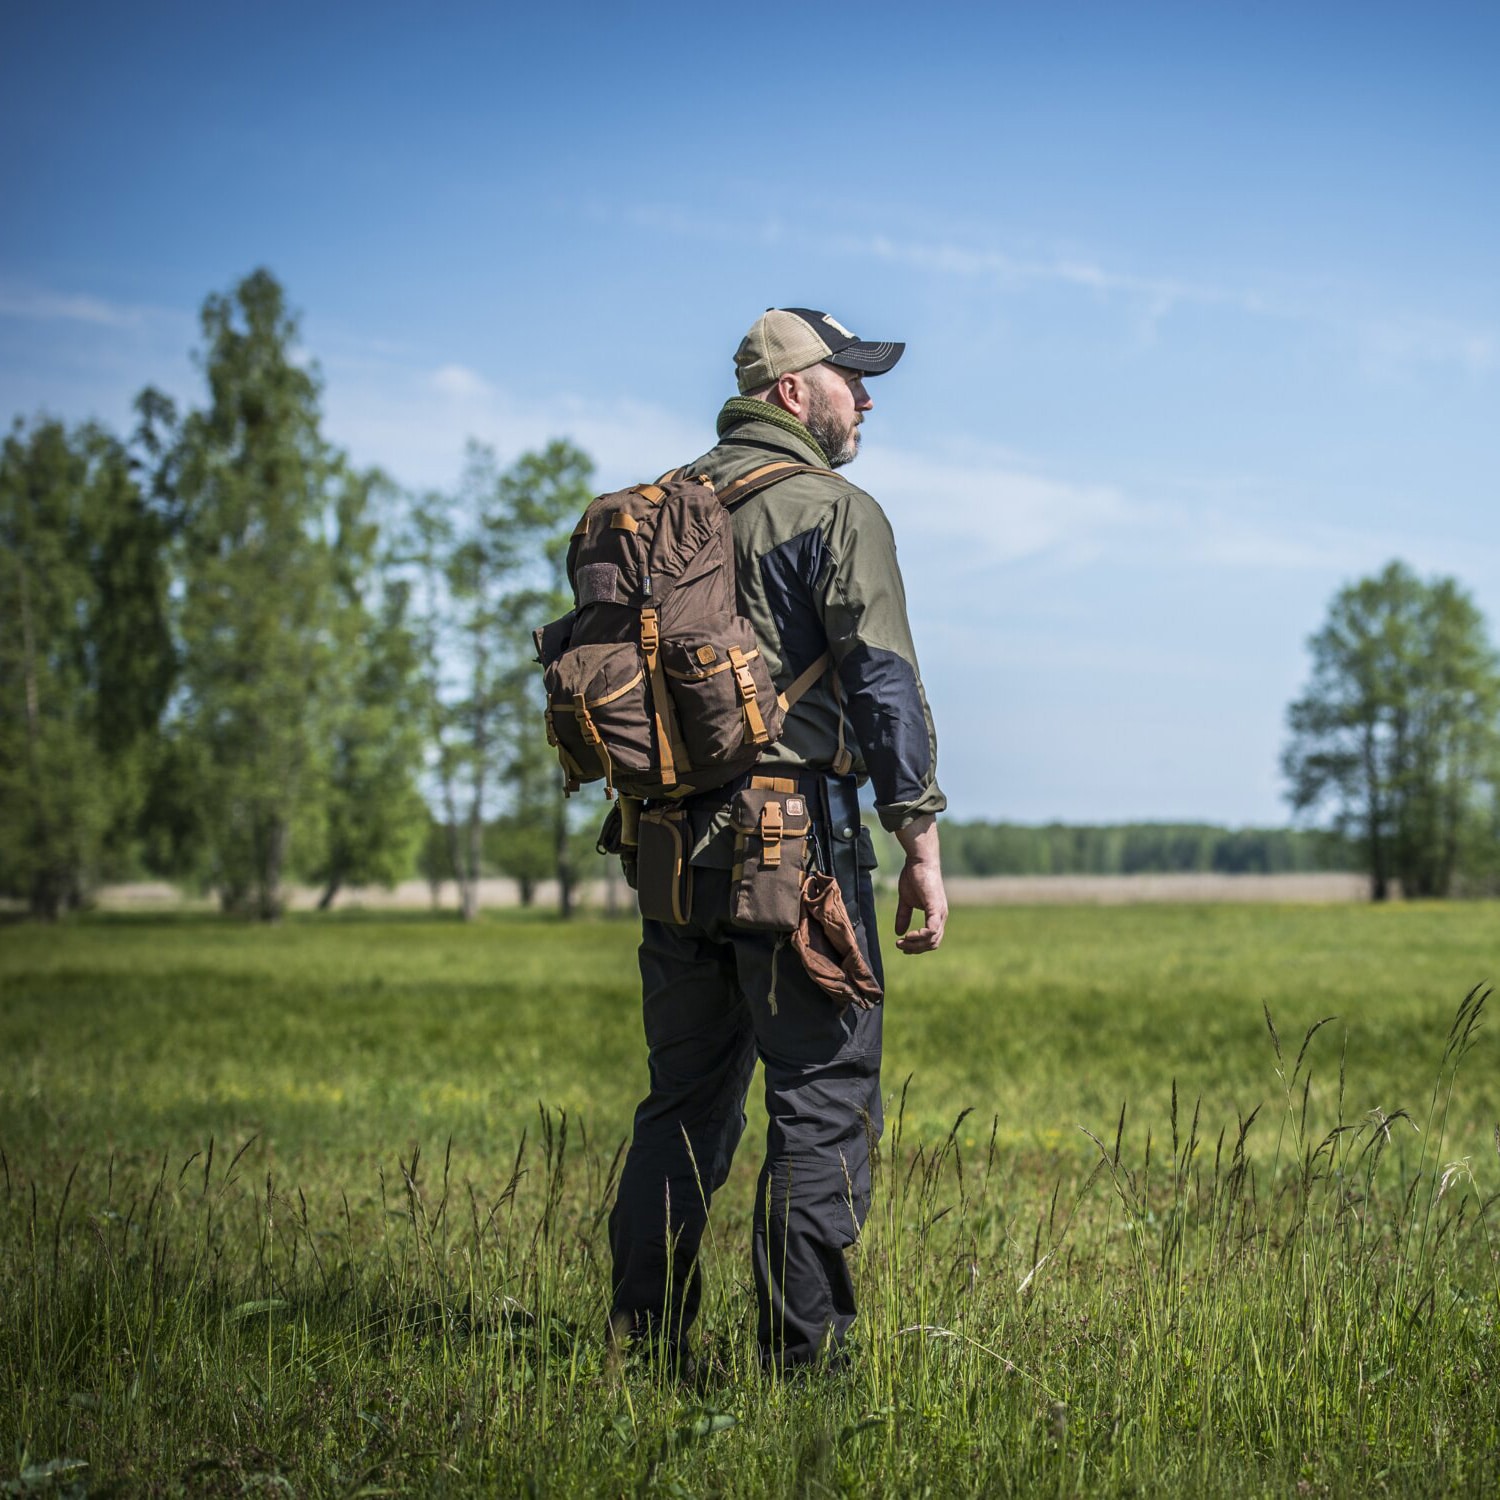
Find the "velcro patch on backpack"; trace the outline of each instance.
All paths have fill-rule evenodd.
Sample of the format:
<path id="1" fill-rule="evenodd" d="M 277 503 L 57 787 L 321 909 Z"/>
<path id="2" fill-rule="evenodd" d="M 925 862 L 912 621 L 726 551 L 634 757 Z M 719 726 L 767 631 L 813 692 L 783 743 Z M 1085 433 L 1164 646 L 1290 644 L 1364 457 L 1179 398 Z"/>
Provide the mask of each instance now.
<path id="1" fill-rule="evenodd" d="M 618 589 L 619 569 L 615 563 L 602 561 L 583 565 L 578 568 L 574 579 L 579 608 L 598 603 L 618 603 Z"/>

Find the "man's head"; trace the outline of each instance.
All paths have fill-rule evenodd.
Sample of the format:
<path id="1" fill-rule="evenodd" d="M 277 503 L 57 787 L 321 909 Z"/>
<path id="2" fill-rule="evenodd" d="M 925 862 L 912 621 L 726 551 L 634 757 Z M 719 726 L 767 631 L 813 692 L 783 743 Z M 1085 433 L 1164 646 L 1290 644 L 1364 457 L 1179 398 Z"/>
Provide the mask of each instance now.
<path id="1" fill-rule="evenodd" d="M 827 314 L 807 309 L 769 309 L 749 330 L 734 357 L 740 393 L 776 404 L 803 423 L 817 440 L 833 468 L 850 462 L 857 453 L 862 415 L 874 405 L 864 386 L 864 377 L 889 371 L 904 353 L 904 343 L 863 342 Z"/>

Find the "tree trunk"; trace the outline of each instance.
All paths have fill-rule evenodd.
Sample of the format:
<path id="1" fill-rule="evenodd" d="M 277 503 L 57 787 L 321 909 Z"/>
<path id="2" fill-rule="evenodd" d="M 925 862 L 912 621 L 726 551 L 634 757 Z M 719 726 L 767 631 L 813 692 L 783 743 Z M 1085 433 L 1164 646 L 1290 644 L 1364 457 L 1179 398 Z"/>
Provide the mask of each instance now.
<path id="1" fill-rule="evenodd" d="M 559 914 L 562 920 L 571 919 L 574 907 L 573 896 L 576 883 L 576 873 L 573 867 L 569 845 L 569 833 L 567 823 L 567 806 L 565 801 L 559 801 L 556 807 L 554 822 L 555 871 L 559 889 Z"/>
<path id="2" fill-rule="evenodd" d="M 536 883 L 533 877 L 528 874 L 524 874 L 516 877 L 520 904 L 524 908 L 530 908 L 534 904 L 536 892 Z"/>
<path id="3" fill-rule="evenodd" d="M 48 869 L 34 876 L 31 882 L 28 905 L 31 916 L 42 921 L 55 922 L 60 917 L 62 908 L 62 889 L 52 870 Z"/>
<path id="4" fill-rule="evenodd" d="M 1367 821 L 1371 883 L 1371 898 L 1373 902 L 1385 902 L 1389 895 L 1386 855 L 1381 829 L 1381 806 L 1373 724 L 1365 727 L 1363 750 L 1366 783 Z"/>
<path id="5" fill-rule="evenodd" d="M 324 912 L 330 909 L 342 885 L 342 878 L 336 873 L 330 876 L 327 885 L 317 904 L 318 912 Z"/>
<path id="6" fill-rule="evenodd" d="M 449 816 L 446 829 L 446 839 L 452 871 L 458 890 L 460 911 L 467 917 L 471 903 L 469 884 L 464 869 L 459 830 L 456 820 L 456 811 L 450 798 L 447 808 Z"/>
<path id="7" fill-rule="evenodd" d="M 36 844 L 44 870 L 31 879 L 29 908 L 32 915 L 46 921 L 56 921 L 60 914 L 62 902 L 61 885 L 51 867 L 50 832 L 40 785 L 39 752 L 39 704 L 35 656 L 35 645 L 29 598 L 29 575 L 23 561 L 19 565 L 28 774 L 35 820 L 34 827 Z"/>
<path id="8" fill-rule="evenodd" d="M 463 887 L 463 916 L 465 921 L 472 921 L 477 917 L 479 908 L 478 891 L 481 863 L 483 826 L 477 799 L 468 819 L 467 832 L 467 862 Z"/>
<path id="9" fill-rule="evenodd" d="M 264 833 L 256 877 L 256 916 L 263 922 L 277 921 L 283 913 L 280 886 L 289 830 L 283 820 L 273 817 Z"/>

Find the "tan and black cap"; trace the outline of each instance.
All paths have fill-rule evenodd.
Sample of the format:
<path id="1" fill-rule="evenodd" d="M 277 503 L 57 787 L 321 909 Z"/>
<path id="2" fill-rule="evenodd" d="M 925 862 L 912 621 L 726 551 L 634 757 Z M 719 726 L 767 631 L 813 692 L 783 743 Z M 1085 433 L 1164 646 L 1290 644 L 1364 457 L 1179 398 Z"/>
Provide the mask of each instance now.
<path id="1" fill-rule="evenodd" d="M 748 331 L 734 357 L 739 391 L 743 394 L 769 386 L 782 376 L 825 363 L 871 375 L 888 372 L 904 353 L 905 343 L 862 341 L 829 314 L 805 308 L 768 309 Z"/>

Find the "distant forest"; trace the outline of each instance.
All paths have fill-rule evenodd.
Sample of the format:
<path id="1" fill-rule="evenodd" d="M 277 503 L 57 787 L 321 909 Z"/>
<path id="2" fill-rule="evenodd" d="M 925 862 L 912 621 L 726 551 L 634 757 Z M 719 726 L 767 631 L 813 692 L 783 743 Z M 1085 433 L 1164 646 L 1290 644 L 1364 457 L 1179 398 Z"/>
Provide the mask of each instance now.
<path id="1" fill-rule="evenodd" d="M 989 822 L 945 822 L 941 826 L 944 869 L 954 875 L 1109 875 L 1179 873 L 1270 874 L 1357 870 L 1365 867 L 1355 842 L 1335 833 L 1288 829 L 1235 829 L 1205 824 L 1142 823 L 1098 826 L 1054 824 L 1040 826 Z"/>

